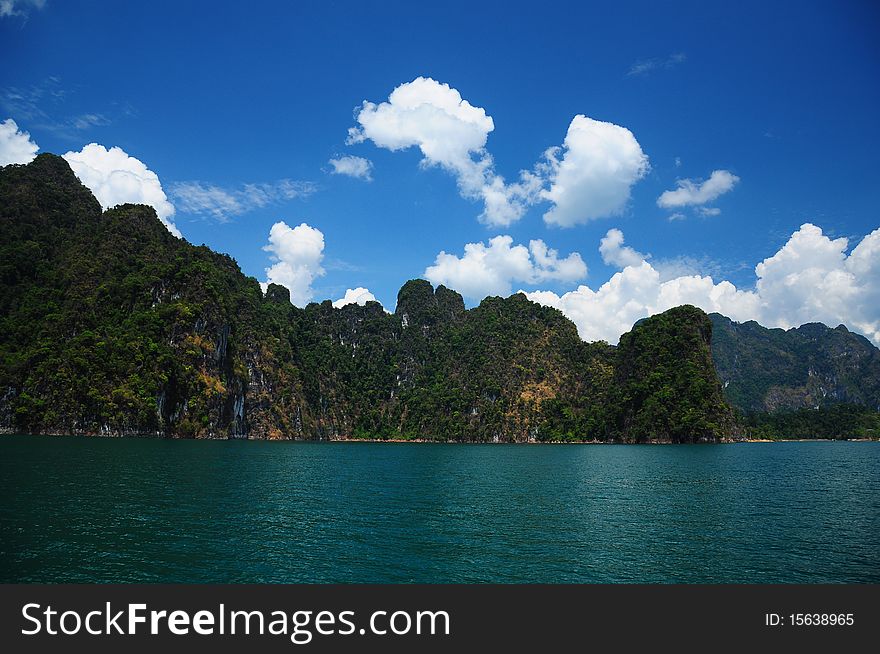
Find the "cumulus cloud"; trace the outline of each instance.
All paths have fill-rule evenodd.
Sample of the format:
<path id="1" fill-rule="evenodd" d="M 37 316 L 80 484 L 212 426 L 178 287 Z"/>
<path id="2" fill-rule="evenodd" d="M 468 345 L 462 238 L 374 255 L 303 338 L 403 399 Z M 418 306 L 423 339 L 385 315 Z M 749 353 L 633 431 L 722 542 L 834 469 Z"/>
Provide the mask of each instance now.
<path id="1" fill-rule="evenodd" d="M 707 217 L 712 217 L 717 216 L 721 214 L 721 209 L 714 207 L 698 207 L 694 210 L 700 215 Z"/>
<path id="2" fill-rule="evenodd" d="M 649 169 L 648 160 L 631 131 L 620 126 L 578 115 L 571 121 L 560 158 L 558 149 L 548 152 L 548 160 L 552 170 L 549 189 L 541 191 L 541 196 L 555 205 L 543 215 L 546 223 L 561 226 L 569 226 L 620 213 L 628 202 L 632 185 L 644 176 Z"/>
<path id="3" fill-rule="evenodd" d="M 336 174 L 348 176 L 366 181 L 372 181 L 372 170 L 373 166 L 372 162 L 367 159 L 361 157 L 348 155 L 337 158 L 330 159 L 329 162 L 333 169 L 330 174 Z"/>
<path id="4" fill-rule="evenodd" d="M 808 322 L 817 321 L 832 325 L 844 323 L 872 338 L 875 343 L 880 344 L 880 239 L 880 228 L 867 235 L 847 257 L 848 238 L 831 239 L 818 227 L 809 223 L 803 225 L 776 254 L 757 265 L 755 271 L 759 279 L 756 286 L 764 307 L 764 317 L 773 326 L 788 328 Z"/>
<path id="5" fill-rule="evenodd" d="M 738 177 L 726 170 L 714 170 L 708 179 L 702 182 L 686 179 L 677 180 L 677 189 L 664 191 L 657 201 L 658 206 L 669 209 L 688 206 L 705 204 L 730 191 L 740 181 Z"/>
<path id="6" fill-rule="evenodd" d="M 144 163 L 128 154 L 118 147 L 107 148 L 96 143 L 90 143 L 77 152 L 67 152 L 63 157 L 83 184 L 90 189 L 105 209 L 124 203 L 138 203 L 153 206 L 160 220 L 173 235 L 182 237 L 180 232 L 171 219 L 175 212 L 174 206 L 169 202 L 156 173 L 148 169 Z"/>
<path id="7" fill-rule="evenodd" d="M 39 148 L 37 144 L 32 141 L 28 132 L 21 130 L 13 119 L 10 118 L 0 123 L 0 166 L 11 164 L 26 164 L 34 159 Z"/>
<path id="8" fill-rule="evenodd" d="M 417 146 L 429 163 L 443 165 L 455 170 L 464 170 L 468 168 L 471 153 L 479 153 L 486 144 L 488 133 L 494 129 L 494 124 L 483 108 L 472 106 L 457 90 L 429 78 L 419 77 L 411 82 L 402 84 L 393 90 L 387 101 L 378 105 L 365 100 L 356 117 L 359 127 L 350 130 L 348 143 L 357 143 L 369 138 L 378 146 L 394 151 Z"/>
<path id="9" fill-rule="evenodd" d="M 584 285 L 562 295 L 547 291 L 525 293 L 533 301 L 559 309 L 575 323 L 582 338 L 586 340 L 605 340 L 614 344 L 637 320 L 682 304 L 691 304 L 710 312 L 719 312 L 737 321 L 755 320 L 768 327 L 790 328 L 809 322 L 821 322 L 833 326 L 842 323 L 870 338 L 874 343 L 880 345 L 880 228 L 868 235 L 847 255 L 847 238 L 830 239 L 816 226 L 808 223 L 801 226 L 778 252 L 755 266 L 757 281 L 754 290 L 740 290 L 728 281 L 714 282 L 711 276 L 684 275 L 667 279 L 647 261 L 629 265 L 596 290 Z"/>
<path id="10" fill-rule="evenodd" d="M 260 208 L 288 200 L 307 197 L 316 191 L 316 185 L 311 182 L 288 179 L 282 179 L 274 182 L 245 184 L 238 188 L 226 188 L 198 181 L 175 182 L 170 187 L 170 192 L 180 210 L 186 213 L 210 215 L 220 222 L 227 222 L 235 216 Z"/>
<path id="11" fill-rule="evenodd" d="M 645 260 L 638 265 L 626 267 L 595 291 L 585 285 L 562 295 L 547 291 L 525 293 L 532 301 L 557 308 L 575 323 L 582 338 L 587 341 L 602 340 L 614 343 L 640 319 L 682 304 L 693 304 L 707 311 L 718 311 L 736 320 L 749 319 L 758 306 L 758 299 L 754 293 L 739 291 L 730 282 L 713 283 L 711 277 L 685 276 L 662 282 L 660 273 Z"/>
<path id="12" fill-rule="evenodd" d="M 352 144 L 370 140 L 377 146 L 394 152 L 416 146 L 423 156 L 422 165 L 440 167 L 456 177 L 461 194 L 468 199 L 484 199 L 483 221 L 493 225 L 507 225 L 520 217 L 522 209 L 511 204 L 503 182 L 494 172 L 492 158 L 485 149 L 488 134 L 495 129 L 493 120 L 483 108 L 471 105 L 457 90 L 430 78 L 419 77 L 414 80 L 400 85 L 392 91 L 387 101 L 379 104 L 364 101 L 356 116 L 358 126 L 350 129 L 347 143 Z"/>
<path id="13" fill-rule="evenodd" d="M 624 236 L 621 230 L 615 228 L 608 230 L 605 237 L 601 238 L 599 250 L 602 258 L 606 264 L 622 268 L 639 265 L 647 256 L 624 244 Z"/>
<path id="14" fill-rule="evenodd" d="M 366 288 L 362 287 L 358 287 L 353 289 L 347 289 L 343 297 L 337 300 L 333 301 L 332 305 L 336 308 L 341 308 L 344 306 L 351 304 L 357 304 L 361 306 L 365 305 L 368 301 L 377 301 L 375 296 Z"/>
<path id="15" fill-rule="evenodd" d="M 563 146 L 549 148 L 531 171 L 523 170 L 516 181 L 508 182 L 496 172 L 493 158 L 486 148 L 488 136 L 494 129 L 494 121 L 483 108 L 473 105 L 463 98 L 458 90 L 429 78 L 419 77 L 394 89 L 387 101 L 377 104 L 365 100 L 356 113 L 357 126 L 350 128 L 347 143 L 354 144 L 370 140 L 377 146 L 394 151 L 417 147 L 423 156 L 422 165 L 441 167 L 456 178 L 460 194 L 467 199 L 483 201 L 481 221 L 493 227 L 507 226 L 520 219 L 528 208 L 542 200 L 554 204 L 544 217 L 549 224 L 568 226 L 620 212 L 629 198 L 629 188 L 647 171 L 647 159 L 630 131 L 622 127 L 578 115 L 571 122 Z"/>
<path id="16" fill-rule="evenodd" d="M 541 240 L 531 240 L 528 247 L 521 245 L 513 245 L 512 237 L 504 235 L 491 238 L 487 243 L 467 243 L 464 248 L 464 255 L 460 257 L 441 251 L 437 256 L 434 264 L 425 270 L 424 276 L 435 285 L 443 284 L 472 299 L 481 299 L 488 295 L 509 295 L 513 283 L 535 284 L 550 281 L 575 281 L 586 276 L 587 267 L 577 252 L 560 259 L 558 251 L 550 248 Z"/>
<path id="17" fill-rule="evenodd" d="M 311 285 L 315 279 L 325 274 L 322 265 L 324 245 L 324 236 L 321 231 L 304 223 L 292 228 L 282 221 L 278 221 L 270 228 L 269 241 L 263 249 L 269 253 L 274 263 L 266 269 L 267 282 L 263 284 L 264 292 L 269 283 L 281 284 L 289 289 L 292 304 L 303 307 L 315 296 Z"/>

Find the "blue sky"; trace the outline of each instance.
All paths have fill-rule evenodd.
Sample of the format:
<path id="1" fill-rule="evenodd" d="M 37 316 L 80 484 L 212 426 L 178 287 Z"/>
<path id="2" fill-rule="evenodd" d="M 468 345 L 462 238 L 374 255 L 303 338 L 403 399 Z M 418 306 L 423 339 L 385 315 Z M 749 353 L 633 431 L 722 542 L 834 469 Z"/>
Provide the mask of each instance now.
<path id="1" fill-rule="evenodd" d="M 279 235 L 274 252 L 265 250 L 273 224 L 306 225 L 323 235 L 323 249 L 291 264 L 312 266 L 306 293 L 316 300 L 341 298 L 347 289 L 366 288 L 391 310 L 400 284 L 438 265 L 434 280 L 471 289 L 470 306 L 484 288 L 543 292 L 533 298 L 558 307 L 577 322 L 583 336 L 613 339 L 626 323 L 671 302 L 662 293 L 745 318 L 786 327 L 810 320 L 841 322 L 880 341 L 880 317 L 873 307 L 879 251 L 873 240 L 850 262 L 853 249 L 880 226 L 877 153 L 880 142 L 880 50 L 876 38 L 880 12 L 873 2 L 500 3 L 326 2 L 0 2 L 0 120 L 11 119 L 43 152 L 77 152 L 90 143 L 119 148 L 154 172 L 175 211 L 171 219 L 186 239 L 233 255 L 246 273 L 265 282 L 269 266 L 297 255 L 294 230 Z M 639 171 L 627 153 L 615 162 L 633 166 L 630 181 L 605 183 L 606 170 L 572 200 L 573 226 L 558 226 L 543 219 L 562 191 L 575 192 L 551 171 L 509 224 L 488 221 L 481 193 L 462 190 L 464 170 L 426 155 L 414 136 L 410 146 L 389 150 L 387 124 L 364 129 L 362 102 L 389 103 L 389 93 L 423 76 L 444 85 L 493 120 L 484 147 L 449 155 L 478 163 L 491 156 L 491 175 L 514 185 L 521 170 L 533 171 L 553 145 L 557 164 L 576 151 L 563 145 L 575 115 L 627 129 L 647 163 Z M 637 286 L 636 267 L 647 256 L 661 283 L 692 276 L 730 281 L 741 293 L 756 292 L 756 264 L 776 256 L 757 295 L 717 299 L 725 291 L 684 289 L 684 280 L 646 297 L 625 295 L 627 264 Z M 497 235 L 511 238 L 497 260 L 464 267 L 466 243 L 489 248 Z M 194 200 L 193 189 L 224 191 L 237 208 L 220 217 Z M 371 181 L 335 173 L 329 161 L 351 155 L 369 160 Z M 594 195 L 619 183 L 627 196 L 610 210 L 590 212 Z M 658 199 L 684 181 L 689 204 L 659 206 Z M 600 297 L 565 295 L 583 285 L 596 292 L 616 274 L 619 284 Z M 540 266 L 532 239 L 558 251 L 558 262 Z M 815 288 L 848 298 L 859 310 L 823 303 Z M 622 231 L 625 246 L 612 234 L 603 257 L 598 246 L 613 228 Z M 702 183 L 721 170 L 717 195 Z M 345 143 L 351 127 L 361 127 L 361 143 Z M 780 296 L 793 273 L 801 290 Z M 599 308 L 615 315 L 614 321 L 590 317 Z M 802 262 L 829 257 L 817 272 Z M 853 277 L 845 288 L 834 286 L 841 272 Z M 441 250 L 457 258 L 438 266 Z M 578 252 L 586 274 L 569 258 Z M 808 222 L 822 231 L 800 230 Z"/>

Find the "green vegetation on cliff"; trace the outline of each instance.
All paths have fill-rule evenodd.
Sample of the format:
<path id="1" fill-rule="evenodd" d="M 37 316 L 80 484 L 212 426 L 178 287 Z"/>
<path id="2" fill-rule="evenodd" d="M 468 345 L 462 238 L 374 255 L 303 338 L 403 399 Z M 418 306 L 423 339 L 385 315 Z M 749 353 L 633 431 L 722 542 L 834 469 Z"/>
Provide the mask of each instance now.
<path id="1" fill-rule="evenodd" d="M 244 277 L 234 259 L 172 237 L 148 206 L 122 205 L 105 212 L 59 156 L 40 155 L 30 165 L 0 168 L 0 277 L 0 431 L 284 439 L 391 438 L 472 441 L 713 441 L 738 433 L 731 408 L 724 400 L 711 355 L 712 322 L 695 307 L 680 307 L 641 322 L 615 346 L 581 341 L 573 324 L 556 310 L 531 303 L 524 295 L 488 298 L 468 311 L 457 292 L 414 279 L 401 287 L 395 313 L 389 314 L 376 302 L 336 309 L 327 301 L 300 309 L 290 304 L 288 289 L 270 284 L 264 295 L 256 279 Z"/>
<path id="2" fill-rule="evenodd" d="M 741 414 L 741 420 L 751 437 L 773 439 L 798 438 L 880 438 L 880 351 L 862 336 L 851 332 L 842 324 L 833 329 L 817 322 L 787 330 L 766 328 L 753 321 L 738 323 L 718 314 L 709 314 L 714 327 L 712 347 L 713 359 L 727 399 Z"/>
<path id="3" fill-rule="evenodd" d="M 91 193 L 77 181 L 64 160 L 43 154 L 27 166 L 7 166 L 0 175 L 0 218 L 5 238 L 0 258 L 4 262 L 0 295 L 0 418 L 9 426 L 30 431 L 58 431 L 126 433 L 166 433 L 171 425 L 177 435 L 243 433 L 240 419 L 236 421 L 234 399 L 245 379 L 242 352 L 258 343 L 253 326 L 264 304 L 257 282 L 243 277 L 233 259 L 180 241 L 169 234 L 148 207 L 126 204 L 102 213 Z M 234 320 L 237 328 L 234 333 L 228 328 Z"/>
<path id="4" fill-rule="evenodd" d="M 704 312 L 686 304 L 642 321 L 620 339 L 611 404 L 616 415 L 615 422 L 620 438 L 634 437 L 638 440 L 650 440 L 664 437 L 676 442 L 698 439 L 713 440 L 718 433 L 730 434 L 735 431 L 732 411 L 725 401 L 713 366 L 711 350 L 712 324 Z"/>
<path id="5" fill-rule="evenodd" d="M 751 438 L 773 440 L 800 439 L 880 439 L 880 413 L 867 407 L 853 404 L 835 404 L 814 409 L 808 408 L 770 412 L 755 412 L 746 415 L 744 420 Z"/>
<path id="6" fill-rule="evenodd" d="M 753 321 L 738 323 L 718 314 L 710 314 L 714 329 L 712 352 L 719 377 L 732 404 L 744 412 L 793 411 L 804 408 L 811 409 L 839 404 L 852 404 L 880 410 L 880 351 L 864 337 L 849 331 L 842 325 L 832 329 L 816 322 L 787 330 L 766 328 Z"/>

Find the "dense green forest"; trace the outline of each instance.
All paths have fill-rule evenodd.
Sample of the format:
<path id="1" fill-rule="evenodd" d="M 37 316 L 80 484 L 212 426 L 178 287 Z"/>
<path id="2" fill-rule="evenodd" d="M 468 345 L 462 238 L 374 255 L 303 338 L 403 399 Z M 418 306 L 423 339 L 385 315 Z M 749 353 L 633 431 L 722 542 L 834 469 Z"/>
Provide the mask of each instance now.
<path id="1" fill-rule="evenodd" d="M 709 314 L 713 324 L 713 359 L 727 399 L 741 412 L 740 420 L 750 437 L 768 439 L 813 438 L 880 438 L 880 351 L 864 337 L 851 332 L 842 324 L 833 329 L 817 322 L 787 330 L 766 328 L 753 321 L 740 324 L 718 314 Z"/>
<path id="2" fill-rule="evenodd" d="M 232 258 L 173 237 L 145 205 L 123 205 L 104 211 L 61 158 L 44 153 L 27 165 L 0 168 L 0 278 L 0 430 L 7 432 L 155 435 L 176 437 L 308 439 L 381 438 L 468 441 L 718 441 L 747 435 L 825 435 L 827 423 L 843 436 L 876 434 L 877 399 L 876 348 L 867 343 L 851 361 L 828 355 L 836 363 L 834 392 L 810 385 L 816 366 L 811 364 L 804 384 L 797 362 L 803 355 L 786 343 L 773 343 L 791 367 L 761 371 L 766 352 L 743 352 L 754 345 L 734 332 L 742 327 L 685 305 L 642 321 L 615 346 L 581 341 L 573 324 L 558 311 L 532 303 L 523 295 L 489 298 L 468 311 L 458 293 L 417 279 L 402 286 L 393 315 L 374 302 L 335 309 L 329 301 L 296 308 L 285 288 L 271 284 L 264 295 L 256 279 L 244 276 Z M 809 420 L 821 414 L 797 412 L 825 390 L 826 404 L 854 407 L 834 409 L 853 419 Z M 795 398 L 768 407 L 768 396 Z M 766 414 L 780 407 L 789 413 Z"/>
<path id="3" fill-rule="evenodd" d="M 843 324 L 833 329 L 818 323 L 812 323 L 788 330 L 766 328 L 753 321 L 740 324 L 718 314 L 709 314 L 713 324 L 713 358 L 726 395 L 734 405 L 746 412 L 789 412 L 804 408 L 814 408 L 842 404 L 860 405 L 880 410 L 880 351 L 864 337 L 850 332 Z"/>
<path id="4" fill-rule="evenodd" d="M 809 439 L 880 439 L 880 412 L 867 407 L 851 404 L 832 404 L 821 408 L 803 408 L 795 410 L 783 410 L 772 412 L 758 412 L 746 414 L 744 421 L 750 437 L 756 439 L 779 440 L 800 438 Z"/>

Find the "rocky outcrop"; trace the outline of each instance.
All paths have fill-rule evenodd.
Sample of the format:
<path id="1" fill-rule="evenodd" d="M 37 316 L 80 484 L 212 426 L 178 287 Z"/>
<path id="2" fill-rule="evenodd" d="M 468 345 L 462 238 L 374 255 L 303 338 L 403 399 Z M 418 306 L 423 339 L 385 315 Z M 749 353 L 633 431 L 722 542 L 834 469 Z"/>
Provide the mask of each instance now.
<path id="1" fill-rule="evenodd" d="M 719 314 L 710 314 L 715 329 L 712 347 L 713 360 L 727 399 L 742 412 L 813 409 L 840 404 L 857 405 L 880 411 L 880 351 L 865 338 L 851 332 L 842 324 L 833 329 L 815 322 L 787 330 L 766 328 L 753 321 L 737 323 Z"/>
<path id="2" fill-rule="evenodd" d="M 680 306 L 642 321 L 631 331 L 621 337 L 617 353 L 611 406 L 613 417 L 611 421 L 619 439 L 637 441 L 668 440 L 672 442 L 715 441 L 737 435 L 733 413 L 723 397 L 721 385 L 714 371 L 711 350 L 713 324 L 703 311 L 691 306 Z"/>

